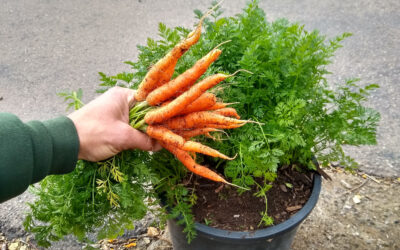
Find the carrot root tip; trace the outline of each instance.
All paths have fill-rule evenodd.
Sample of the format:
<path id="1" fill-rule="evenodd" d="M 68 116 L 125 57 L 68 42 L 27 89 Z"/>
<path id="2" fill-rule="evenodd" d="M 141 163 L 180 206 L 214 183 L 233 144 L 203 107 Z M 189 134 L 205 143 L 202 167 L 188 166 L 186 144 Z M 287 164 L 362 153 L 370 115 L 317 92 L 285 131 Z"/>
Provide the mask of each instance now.
<path id="1" fill-rule="evenodd" d="M 238 154 L 236 152 L 235 156 L 231 157 L 227 157 L 228 160 L 234 160 L 237 156 Z"/>
<path id="2" fill-rule="evenodd" d="M 242 189 L 249 191 L 252 189 L 249 188 L 240 186 L 229 182 L 225 180 L 224 183 L 231 186 Z"/>
<path id="3" fill-rule="evenodd" d="M 205 134 L 208 138 L 210 138 L 215 141 L 216 139 L 217 141 L 217 138 L 213 136 L 208 132 Z"/>
<path id="4" fill-rule="evenodd" d="M 231 77 L 235 76 L 237 73 L 241 72 L 245 72 L 250 74 L 254 74 L 250 71 L 245 69 L 240 69 L 236 71 L 232 74 L 228 76 Z"/>
<path id="5" fill-rule="evenodd" d="M 187 38 L 189 38 L 194 35 L 196 31 L 198 28 L 198 27 L 202 26 L 202 24 L 205 18 L 206 18 L 220 5 L 221 5 L 224 0 L 221 1 L 215 5 L 204 14 L 200 19 L 196 29 L 188 34 Z"/>
<path id="6" fill-rule="evenodd" d="M 224 44 L 231 42 L 233 40 L 228 40 L 226 41 L 225 41 L 219 44 L 214 48 L 211 50 L 215 50 Z"/>
<path id="7" fill-rule="evenodd" d="M 229 138 L 229 134 L 223 130 L 218 130 L 218 132 L 222 132 L 223 133 Z M 235 157 L 236 157 L 236 156 L 235 155 Z"/>
<path id="8" fill-rule="evenodd" d="M 232 102 L 230 103 L 225 103 L 226 106 L 235 105 L 236 104 L 240 104 L 240 102 Z"/>
<path id="9" fill-rule="evenodd" d="M 253 123 L 259 125 L 266 125 L 264 123 L 256 122 L 258 121 L 249 120 L 245 120 L 245 123 Z"/>
<path id="10" fill-rule="evenodd" d="M 224 1 L 225 0 L 222 0 L 219 2 L 210 9 L 201 17 L 200 22 L 204 22 L 202 21 L 208 16 L 216 9 L 217 9 L 217 7 L 221 5 Z"/>

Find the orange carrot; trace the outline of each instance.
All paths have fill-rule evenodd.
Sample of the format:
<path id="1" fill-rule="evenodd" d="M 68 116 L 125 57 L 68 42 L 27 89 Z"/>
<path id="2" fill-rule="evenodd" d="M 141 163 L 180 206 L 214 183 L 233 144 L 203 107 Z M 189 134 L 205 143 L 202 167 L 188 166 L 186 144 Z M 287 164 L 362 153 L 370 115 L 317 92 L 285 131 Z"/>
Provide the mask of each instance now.
<path id="1" fill-rule="evenodd" d="M 161 126 L 157 126 L 149 125 L 146 130 L 146 132 L 150 137 L 168 144 L 179 148 L 183 150 L 188 151 L 205 154 L 213 157 L 217 157 L 228 160 L 232 160 L 233 159 L 221 153 L 216 150 L 197 142 L 189 141 L 185 141 L 185 139 L 179 135 L 174 133 L 170 130 L 166 128 Z"/>
<path id="2" fill-rule="evenodd" d="M 164 74 L 161 74 L 160 79 L 156 84 L 156 88 L 160 87 L 161 86 L 170 81 L 173 74 L 175 70 L 176 62 L 175 62 L 167 68 Z"/>
<path id="3" fill-rule="evenodd" d="M 183 110 L 177 115 L 181 115 L 186 114 L 193 112 L 201 111 L 205 110 L 209 110 L 210 107 L 213 106 L 217 99 L 214 94 L 205 92 L 207 93 L 204 93 L 198 98 L 190 104 Z M 173 100 L 169 100 L 164 102 L 159 105 L 162 107 L 168 105 Z"/>
<path id="4" fill-rule="evenodd" d="M 197 124 L 191 128 L 181 127 L 181 129 L 190 129 L 207 128 L 225 129 L 231 129 L 238 128 L 246 124 L 247 123 L 235 124 L 227 124 L 229 125 L 217 124 L 209 123 L 205 123 L 203 124 Z M 168 127 L 168 124 L 162 124 L 162 126 L 166 127 L 172 130 L 176 129 L 177 128 L 172 128 Z"/>
<path id="5" fill-rule="evenodd" d="M 179 91 L 191 86 L 197 81 L 200 76 L 204 74 L 204 73 L 210 65 L 210 64 L 216 60 L 221 53 L 221 50 L 217 49 L 214 49 L 201 59 L 196 62 L 193 67 L 187 70 L 174 79 L 153 91 L 147 96 L 146 100 L 149 105 L 154 106 L 174 96 L 175 93 L 179 93 Z"/>
<path id="6" fill-rule="evenodd" d="M 189 114 L 189 113 L 201 111 L 208 110 L 209 107 L 213 106 L 216 102 L 217 99 L 215 95 L 211 93 L 206 93 L 208 92 L 204 93 L 198 98 L 190 104 L 183 110 L 178 114 L 180 115 Z"/>
<path id="7" fill-rule="evenodd" d="M 221 129 L 231 129 L 238 128 L 246 124 L 247 123 L 242 123 L 240 124 L 230 124 L 226 125 L 220 124 L 204 124 L 201 126 L 199 127 L 207 127 Z"/>
<path id="8" fill-rule="evenodd" d="M 200 135 L 210 135 L 207 133 L 212 132 L 220 132 L 222 131 L 214 128 L 196 128 L 198 129 L 188 130 L 184 130 L 176 131 L 174 132 L 181 136 L 187 140 L 193 137 Z"/>
<path id="9" fill-rule="evenodd" d="M 165 106 L 169 104 L 172 100 L 167 100 L 169 101 L 166 101 L 160 104 L 162 105 L 159 106 L 163 107 L 161 106 Z"/>
<path id="10" fill-rule="evenodd" d="M 185 109 L 185 107 L 191 103 L 204 93 L 207 90 L 230 76 L 225 74 L 216 74 L 206 78 L 190 88 L 190 89 L 172 101 L 167 105 L 156 109 L 149 112 L 145 115 L 145 123 L 150 124 L 160 123 L 170 118 L 175 116 Z"/>
<path id="11" fill-rule="evenodd" d="M 139 85 L 137 92 L 135 94 L 135 99 L 138 101 L 144 101 L 149 93 L 156 88 L 169 81 L 172 76 L 174 70 L 171 70 L 172 67 L 174 69 L 177 62 L 180 57 L 193 45 L 199 40 L 201 33 L 201 28 L 204 16 L 199 22 L 195 30 L 190 33 L 184 40 L 179 43 L 165 56 L 158 61 L 147 73 L 142 81 Z"/>
<path id="12" fill-rule="evenodd" d="M 183 150 L 193 152 L 199 153 L 207 155 L 214 157 L 218 157 L 222 159 L 231 160 L 232 160 L 236 157 L 229 157 L 212 148 L 209 147 L 197 142 L 191 141 L 186 141 L 183 147 L 182 148 Z"/>
<path id="13" fill-rule="evenodd" d="M 226 103 L 218 102 L 213 105 L 213 106 L 208 109 L 209 110 L 215 110 L 224 108 L 232 104 L 237 104 L 235 103 Z"/>
<path id="14" fill-rule="evenodd" d="M 233 108 L 228 107 L 226 108 L 218 109 L 214 111 L 213 112 L 213 113 L 229 117 L 235 117 L 236 119 L 240 119 L 240 117 L 237 113 L 237 111 Z"/>
<path id="15" fill-rule="evenodd" d="M 216 182 L 228 183 L 226 180 L 211 170 L 206 167 L 200 165 L 196 163 L 190 155 L 186 152 L 172 145 L 162 142 L 160 142 L 161 146 L 168 150 L 169 151 L 179 159 L 188 170 L 198 175 Z"/>
<path id="16" fill-rule="evenodd" d="M 171 62 L 172 59 L 164 57 L 151 67 L 140 84 L 139 85 L 137 90 L 135 94 L 135 100 L 140 101 L 144 101 L 149 93 L 156 88 L 164 84 L 169 81 L 173 74 L 177 60 L 180 58 L 178 57 L 174 58 L 175 62 Z M 166 66 L 170 66 L 170 68 L 160 66 L 160 64 L 165 64 L 164 60 L 165 61 L 169 61 L 167 62 L 171 65 L 164 65 Z"/>
<path id="17" fill-rule="evenodd" d="M 171 129 L 184 129 L 197 128 L 203 125 L 208 124 L 230 125 L 233 124 L 244 124 L 250 122 L 246 120 L 240 120 L 233 118 L 226 117 L 222 115 L 216 114 L 212 112 L 206 111 L 201 111 L 197 112 L 194 112 L 183 116 L 175 117 L 164 122 L 163 125 L 164 125 Z"/>
<path id="18" fill-rule="evenodd" d="M 206 135 L 204 136 L 208 136 L 207 137 L 212 139 L 213 140 L 217 140 L 217 138 L 213 136 L 208 132 L 204 134 Z"/>
<path id="19" fill-rule="evenodd" d="M 194 152 L 188 152 L 191 157 L 195 160 L 196 160 L 196 153 Z"/>
<path id="20" fill-rule="evenodd" d="M 155 139 L 166 143 L 175 147 L 182 148 L 185 143 L 185 139 L 180 136 L 174 133 L 170 130 L 167 128 L 161 126 L 155 125 L 148 125 L 146 129 L 146 134 Z"/>

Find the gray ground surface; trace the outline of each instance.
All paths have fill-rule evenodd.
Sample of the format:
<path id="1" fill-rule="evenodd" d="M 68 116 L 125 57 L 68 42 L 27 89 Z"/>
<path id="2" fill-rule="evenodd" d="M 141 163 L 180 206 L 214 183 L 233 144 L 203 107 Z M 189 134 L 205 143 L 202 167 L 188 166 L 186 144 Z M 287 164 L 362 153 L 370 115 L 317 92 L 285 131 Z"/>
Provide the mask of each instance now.
<path id="1" fill-rule="evenodd" d="M 163 22 L 170 26 L 182 26 L 191 27 L 195 22 L 192 10 L 196 8 L 204 10 L 209 5 L 209 1 L 113 0 L 86 1 L 2 0 L 0 4 L 0 112 L 13 112 L 25 121 L 33 119 L 48 119 L 61 114 L 66 114 L 65 105 L 55 93 L 80 88 L 84 89 L 84 102 L 96 97 L 94 91 L 99 83 L 97 71 L 113 74 L 130 69 L 121 62 L 134 59 L 137 55 L 136 45 L 145 43 L 147 37 L 157 37 L 157 22 Z M 379 83 L 382 87 L 372 95 L 368 105 L 381 112 L 382 118 L 378 134 L 378 147 L 347 148 L 349 152 L 361 163 L 361 168 L 368 173 L 383 176 L 400 176 L 400 136 L 398 132 L 400 125 L 399 99 L 400 87 L 397 83 L 400 78 L 400 2 L 396 0 L 380 1 L 367 0 L 347 1 L 312 0 L 302 1 L 274 1 L 260 1 L 270 20 L 282 17 L 305 24 L 306 29 L 318 29 L 329 37 L 348 31 L 355 34 L 344 42 L 344 47 L 338 53 L 330 69 L 333 73 L 330 78 L 333 85 L 350 77 L 362 77 L 362 84 Z M 25 235 L 21 225 L 25 207 L 24 202 L 33 199 L 29 193 L 25 194 L 0 205 L 0 231 L 12 238 Z M 227 16 L 238 13 L 244 5 L 244 1 L 230 0 L 222 4 Z M 73 239 L 60 244 L 55 248 L 78 248 Z"/>

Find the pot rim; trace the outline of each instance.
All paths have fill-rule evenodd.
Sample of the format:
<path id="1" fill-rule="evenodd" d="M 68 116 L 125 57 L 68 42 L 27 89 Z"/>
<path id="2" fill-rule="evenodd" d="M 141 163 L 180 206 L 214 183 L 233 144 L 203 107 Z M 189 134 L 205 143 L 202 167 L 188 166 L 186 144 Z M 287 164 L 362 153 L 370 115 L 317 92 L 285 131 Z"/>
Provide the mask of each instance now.
<path id="1" fill-rule="evenodd" d="M 215 228 L 207 226 L 201 223 L 195 222 L 195 228 L 198 234 L 202 234 L 210 236 L 216 238 L 220 238 L 233 240 L 237 240 L 248 239 L 253 240 L 269 238 L 273 238 L 286 232 L 295 229 L 311 212 L 317 203 L 321 188 L 321 176 L 318 174 L 314 174 L 312 192 L 308 200 L 303 207 L 294 215 L 287 220 L 277 225 L 266 228 L 253 231 L 234 231 Z"/>

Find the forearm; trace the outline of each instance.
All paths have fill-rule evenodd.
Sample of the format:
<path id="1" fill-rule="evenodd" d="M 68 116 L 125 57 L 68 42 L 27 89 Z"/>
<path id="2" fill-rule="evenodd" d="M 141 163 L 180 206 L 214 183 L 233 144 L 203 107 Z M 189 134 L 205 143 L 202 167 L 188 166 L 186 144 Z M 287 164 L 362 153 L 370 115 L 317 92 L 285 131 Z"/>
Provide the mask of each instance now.
<path id="1" fill-rule="evenodd" d="M 61 117 L 43 122 L 35 121 L 24 123 L 19 120 L 16 116 L 4 113 L 0 113 L 0 203 L 25 191 L 29 185 L 39 181 L 48 175 L 68 173 L 74 169 L 77 159 L 79 148 L 79 139 L 73 122 L 68 117 Z"/>

